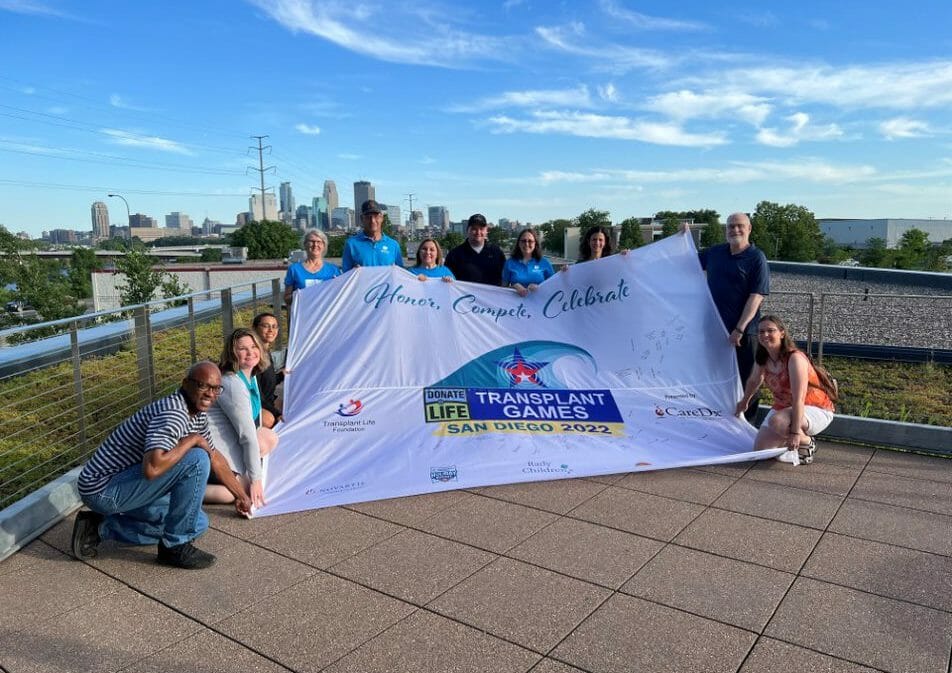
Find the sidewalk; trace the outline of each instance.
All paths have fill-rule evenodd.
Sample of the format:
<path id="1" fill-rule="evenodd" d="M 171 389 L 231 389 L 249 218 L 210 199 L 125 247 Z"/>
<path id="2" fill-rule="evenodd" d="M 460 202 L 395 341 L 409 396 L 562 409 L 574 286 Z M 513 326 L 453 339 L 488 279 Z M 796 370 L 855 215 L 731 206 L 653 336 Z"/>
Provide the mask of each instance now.
<path id="1" fill-rule="evenodd" d="M 0 666 L 4 671 L 253 672 L 301 671 L 546 673 L 799 671 L 949 673 L 952 644 L 952 461 L 823 443 L 815 464 L 796 468 L 775 461 L 483 488 L 355 505 L 247 521 L 220 507 L 209 510 L 213 528 L 198 544 L 220 556 L 217 565 L 207 571 L 180 571 L 153 564 L 155 549 L 102 546 L 98 559 L 83 564 L 67 556 L 71 518 L 0 565 Z"/>

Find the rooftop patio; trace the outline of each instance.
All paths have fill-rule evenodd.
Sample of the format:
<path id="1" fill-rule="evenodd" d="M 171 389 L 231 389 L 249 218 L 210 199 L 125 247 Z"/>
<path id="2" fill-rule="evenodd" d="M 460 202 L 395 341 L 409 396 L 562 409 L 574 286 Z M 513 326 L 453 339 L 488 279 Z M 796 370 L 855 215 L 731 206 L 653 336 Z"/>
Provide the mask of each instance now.
<path id="1" fill-rule="evenodd" d="M 247 521 L 227 507 L 209 508 L 213 529 L 198 543 L 220 557 L 209 571 L 182 571 L 154 565 L 155 548 L 102 546 L 99 557 L 85 564 L 68 556 L 71 518 L 0 564 L 0 666 L 5 671 L 183 672 L 376 671 L 593 672 L 798 671 L 949 673 L 952 644 L 952 460 L 823 443 L 813 465 L 794 467 L 774 461 L 492 487 L 382 501 Z"/>

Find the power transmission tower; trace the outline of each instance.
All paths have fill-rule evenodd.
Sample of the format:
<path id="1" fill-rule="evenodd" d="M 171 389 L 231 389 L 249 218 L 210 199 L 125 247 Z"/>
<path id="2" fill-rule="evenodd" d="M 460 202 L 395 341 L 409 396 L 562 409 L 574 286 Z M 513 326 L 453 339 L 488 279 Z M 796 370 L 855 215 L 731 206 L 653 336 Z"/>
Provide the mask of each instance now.
<path id="1" fill-rule="evenodd" d="M 412 238 L 413 232 L 413 197 L 417 195 L 413 193 L 406 194 L 409 201 L 409 214 L 407 222 L 410 235 Z"/>
<path id="2" fill-rule="evenodd" d="M 259 172 L 260 180 L 261 204 L 262 220 L 266 219 L 265 197 L 266 191 L 264 180 L 265 172 L 275 170 L 274 165 L 265 167 L 263 163 L 263 154 L 266 149 L 270 154 L 271 145 L 264 146 L 262 141 L 270 136 L 263 135 L 261 136 L 251 136 L 251 138 L 257 140 L 257 147 L 249 147 L 249 150 L 257 150 L 259 159 L 259 163 L 257 168 L 249 166 L 248 169 Z"/>

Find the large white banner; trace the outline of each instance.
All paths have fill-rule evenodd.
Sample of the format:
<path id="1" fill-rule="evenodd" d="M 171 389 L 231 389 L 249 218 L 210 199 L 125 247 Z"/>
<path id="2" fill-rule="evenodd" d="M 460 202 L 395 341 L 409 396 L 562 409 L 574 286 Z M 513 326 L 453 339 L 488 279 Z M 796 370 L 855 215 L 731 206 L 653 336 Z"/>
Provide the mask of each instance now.
<path id="1" fill-rule="evenodd" d="M 780 450 L 752 452 L 754 429 L 732 413 L 741 394 L 733 351 L 711 299 L 690 236 L 677 235 L 629 253 L 575 266 L 543 283 L 537 291 L 522 299 L 513 290 L 463 283 L 421 282 L 402 269 L 388 267 L 361 268 L 296 294 L 285 385 L 285 423 L 279 428 L 280 444 L 268 461 L 263 515 L 467 487 L 748 460 L 776 456 Z"/>

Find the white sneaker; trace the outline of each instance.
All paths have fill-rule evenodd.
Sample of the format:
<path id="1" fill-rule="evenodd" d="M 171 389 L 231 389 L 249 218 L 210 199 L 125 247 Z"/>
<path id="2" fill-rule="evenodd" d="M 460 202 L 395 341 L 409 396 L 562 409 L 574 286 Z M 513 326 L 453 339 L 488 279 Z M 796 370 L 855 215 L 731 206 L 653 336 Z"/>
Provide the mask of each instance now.
<path id="1" fill-rule="evenodd" d="M 795 450 L 789 450 L 777 456 L 777 460 L 782 462 L 789 463 L 795 466 L 800 465 L 800 461 L 799 452 Z"/>

